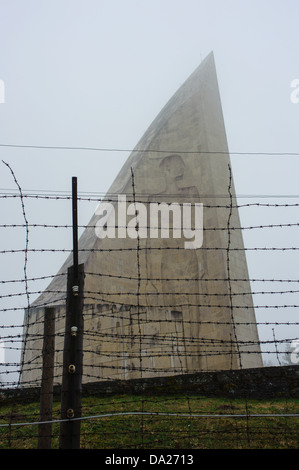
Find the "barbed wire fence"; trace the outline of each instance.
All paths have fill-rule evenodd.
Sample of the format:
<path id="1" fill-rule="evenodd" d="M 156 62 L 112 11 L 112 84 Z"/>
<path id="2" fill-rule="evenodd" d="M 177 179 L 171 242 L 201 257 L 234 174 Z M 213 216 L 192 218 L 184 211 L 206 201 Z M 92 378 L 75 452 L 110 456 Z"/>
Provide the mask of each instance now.
<path id="1" fill-rule="evenodd" d="M 237 355 L 242 370 L 241 348 L 251 346 L 246 354 L 263 354 L 264 365 L 278 366 L 278 377 L 287 384 L 289 394 L 281 393 L 285 403 L 272 405 L 271 412 L 264 413 L 262 400 L 255 408 L 246 392 L 241 406 L 231 395 L 226 403 L 218 406 L 218 412 L 207 410 L 200 397 L 191 393 L 187 386 L 184 394 L 155 398 L 144 393 L 142 386 L 137 396 L 104 399 L 97 405 L 82 404 L 80 420 L 83 427 L 82 438 L 85 446 L 104 445 L 144 448 L 154 446 L 209 447 L 212 437 L 223 446 L 251 447 L 268 432 L 271 436 L 270 445 L 296 446 L 298 439 L 298 410 L 292 396 L 294 384 L 281 365 L 298 365 L 298 346 L 299 342 L 297 257 L 299 248 L 296 244 L 299 223 L 293 215 L 298 213 L 299 202 L 253 202 L 242 204 L 231 194 L 231 171 L 224 203 L 204 205 L 206 211 L 221 207 L 229 211 L 227 226 L 203 228 L 207 232 L 224 231 L 227 236 L 227 246 L 204 247 L 200 250 L 225 253 L 227 265 L 227 278 L 194 278 L 204 284 L 227 282 L 229 288 L 227 293 L 231 316 L 227 321 L 189 319 L 183 322 L 162 316 L 154 319 L 153 333 L 143 333 L 151 321 L 146 313 L 145 302 L 148 295 L 156 297 L 155 309 L 166 309 L 161 296 L 170 295 L 176 297 L 174 292 L 144 292 L 141 288 L 142 283 L 162 279 L 143 275 L 144 252 L 170 251 L 170 256 L 181 248 L 156 246 L 150 248 L 143 244 L 137 234 L 134 247 L 112 249 L 92 248 L 79 248 L 80 253 L 101 253 L 108 256 L 112 253 L 132 252 L 136 258 L 135 274 L 129 275 L 85 271 L 85 276 L 94 280 L 93 285 L 100 285 L 104 278 L 117 287 L 111 292 L 100 289 L 84 290 L 84 359 L 82 379 L 83 383 L 102 381 L 111 382 L 128 379 L 128 370 L 134 373 L 129 376 L 144 379 L 153 376 L 169 376 L 191 373 L 186 363 L 198 354 L 188 346 L 200 344 L 200 356 L 208 357 L 228 355 L 231 359 L 231 371 Z M 73 228 L 72 223 L 30 223 L 25 203 L 62 205 L 68 211 L 71 195 L 27 194 L 23 192 L 11 167 L 6 163 L 19 191 L 13 194 L 0 194 L 0 201 L 21 203 L 23 223 L 2 223 L 0 229 L 13 235 L 7 246 L 0 250 L 3 266 L 22 267 L 22 275 L 1 278 L 1 345 L 0 384 L 3 392 L 8 389 L 24 390 L 39 387 L 43 364 L 44 316 L 45 308 L 53 307 L 53 300 L 36 302 L 52 279 L 66 279 L 67 271 L 45 274 L 45 267 L 52 256 L 57 256 L 58 263 L 72 253 L 70 234 Z M 230 254 L 241 250 L 255 257 L 278 255 L 278 264 L 285 256 L 287 267 L 292 275 L 267 277 L 248 277 L 252 291 L 232 291 L 232 283 L 248 281 L 234 277 L 230 270 Z M 20 430 L 29 429 L 26 439 L 36 443 L 39 418 L 35 411 L 21 414 L 13 401 L 0 417 L 0 429 L 3 448 L 20 445 Z M 60 384 L 62 379 L 63 353 L 63 341 L 65 333 L 65 304 L 67 300 L 66 281 L 65 287 L 46 291 L 59 298 L 55 324 L 55 366 L 52 379 L 54 384 Z M 233 312 L 240 309 L 252 308 L 237 300 L 252 294 L 260 340 L 239 342 L 236 328 L 254 326 L 252 321 L 236 321 Z M 174 304 L 173 309 L 186 308 L 223 309 L 223 293 L 220 289 L 218 294 L 213 293 L 213 301 L 219 297 L 219 303 L 209 303 L 209 292 L 199 297 L 196 292 L 186 290 L 187 302 Z M 246 233 L 266 233 L 267 241 L 271 243 L 273 231 L 290 231 L 294 245 L 246 245 Z M 276 221 L 237 226 L 232 225 L 232 209 L 254 213 L 251 218 L 256 217 L 257 211 L 268 212 Z M 193 327 L 195 332 L 201 322 L 214 328 L 233 327 L 228 341 L 215 338 L 197 338 L 189 333 Z M 77 201 L 87 206 L 104 201 L 116 202 L 117 194 L 109 194 L 105 197 L 91 196 L 79 196 Z M 56 406 L 49 421 L 52 426 L 51 436 L 54 441 L 60 435 L 57 427 L 61 422 L 60 407 Z M 41 275 L 28 276 L 28 258 L 34 255 L 40 260 L 35 263 Z M 230 234 L 241 230 L 245 240 L 245 248 L 235 247 Z M 132 171 L 132 203 L 145 202 L 135 190 L 134 175 Z M 119 282 L 133 282 L 137 289 L 125 291 L 119 288 Z M 189 276 L 164 278 L 188 286 Z M 97 423 L 98 441 L 94 431 L 84 427 L 84 422 Z M 19 247 L 11 247 L 16 229 L 20 229 Z M 44 245 L 45 241 L 51 242 L 53 230 L 57 233 L 54 247 Z M 88 224 L 81 224 L 79 230 L 96 229 Z M 284 223 L 277 223 L 276 212 L 283 215 Z M 171 366 L 166 368 L 162 363 L 166 356 Z M 47 212 L 34 207 L 34 215 Z M 162 348 L 153 348 L 153 337 Z M 116 302 L 115 298 L 125 296 L 128 300 Z M 215 421 L 223 423 L 219 428 L 215 426 Z M 37 312 L 32 322 L 32 310 Z M 66 242 L 61 248 L 61 239 Z M 29 361 L 25 351 L 30 353 Z M 273 270 L 274 274 L 283 270 Z M 118 429 L 116 437 L 114 426 Z"/>

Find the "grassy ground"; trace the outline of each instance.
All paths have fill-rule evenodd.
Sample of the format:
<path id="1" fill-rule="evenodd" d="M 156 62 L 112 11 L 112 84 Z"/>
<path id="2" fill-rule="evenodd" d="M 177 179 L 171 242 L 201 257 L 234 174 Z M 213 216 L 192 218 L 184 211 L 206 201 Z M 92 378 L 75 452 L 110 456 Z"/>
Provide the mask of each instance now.
<path id="1" fill-rule="evenodd" d="M 275 414 L 298 413 L 299 399 L 257 400 L 208 398 L 195 396 L 183 397 L 146 397 L 126 395 L 102 398 L 90 397 L 82 399 L 82 416 L 93 416 L 93 418 L 81 422 L 81 448 L 90 449 L 279 449 L 298 448 L 299 436 L 298 417 L 253 417 L 247 415 L 260 414 Z M 3 400 L 0 404 L 0 424 L 12 424 L 8 427 L 0 427 L 0 449 L 37 449 L 38 425 L 14 426 L 18 423 L 36 422 L 39 418 L 39 403 L 8 403 Z M 59 424 L 52 424 L 52 449 L 59 448 Z M 149 415 L 123 415 L 95 418 L 94 416 L 114 413 L 140 413 L 142 410 Z M 60 402 L 53 402 L 53 420 L 60 418 Z M 223 415 L 220 417 L 192 417 L 192 414 L 204 414 Z M 168 413 L 183 414 L 187 416 L 161 416 L 156 413 Z M 246 417 L 235 417 L 240 414 Z"/>

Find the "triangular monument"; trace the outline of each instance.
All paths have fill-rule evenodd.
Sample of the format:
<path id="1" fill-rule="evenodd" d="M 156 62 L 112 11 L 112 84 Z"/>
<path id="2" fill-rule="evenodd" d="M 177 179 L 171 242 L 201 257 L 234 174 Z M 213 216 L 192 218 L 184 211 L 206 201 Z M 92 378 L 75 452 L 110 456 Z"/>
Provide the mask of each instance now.
<path id="1" fill-rule="evenodd" d="M 84 348 L 83 381 L 139 378 L 228 369 L 236 369 L 262 366 L 256 322 L 236 201 L 213 54 L 211 53 L 179 89 L 162 110 L 134 149 L 110 188 L 103 202 L 107 206 L 100 205 L 79 241 L 79 262 L 84 264 L 85 275 L 84 298 Z M 44 306 L 56 306 L 56 331 L 64 332 L 66 273 L 73 260 L 69 257 L 47 289 L 34 303 L 26 320 L 26 332 L 33 335 L 42 329 L 38 320 L 43 316 Z M 29 334 L 24 355 L 23 384 L 33 380 L 39 381 L 41 371 L 32 366 L 39 364 L 42 341 L 35 340 L 34 349 Z M 62 363 L 63 336 L 61 336 L 56 359 L 57 371 Z M 203 231 L 198 223 L 203 214 Z"/>

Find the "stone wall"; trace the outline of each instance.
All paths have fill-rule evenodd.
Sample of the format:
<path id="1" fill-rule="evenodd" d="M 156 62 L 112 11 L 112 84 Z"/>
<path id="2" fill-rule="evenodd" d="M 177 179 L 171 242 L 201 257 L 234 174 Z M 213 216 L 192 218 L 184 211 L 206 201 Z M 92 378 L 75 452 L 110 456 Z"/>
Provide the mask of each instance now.
<path id="1" fill-rule="evenodd" d="M 149 395 L 181 395 L 195 395 L 239 398 L 242 397 L 263 399 L 264 398 L 277 398 L 286 397 L 299 398 L 299 366 L 286 366 L 284 367 L 271 367 L 236 370 L 230 370 L 211 372 L 203 372 L 196 374 L 171 376 L 145 379 L 137 379 L 125 381 L 118 381 L 86 384 L 83 389 L 84 395 L 138 394 Z"/>
<path id="2" fill-rule="evenodd" d="M 128 394 L 149 396 L 156 395 L 166 396 L 173 395 L 197 395 L 209 397 L 221 397 L 259 399 L 292 398 L 299 398 L 299 366 L 292 366 L 256 368 L 252 369 L 206 372 L 187 375 L 180 375 L 143 379 L 121 380 L 89 383 L 82 385 L 82 396 L 110 396 L 120 394 Z M 19 389 L 1 390 L 1 400 L 25 400 L 29 401 L 39 399 L 40 388 L 23 388 Z M 60 398 L 60 386 L 56 386 L 54 392 L 56 399 Z"/>

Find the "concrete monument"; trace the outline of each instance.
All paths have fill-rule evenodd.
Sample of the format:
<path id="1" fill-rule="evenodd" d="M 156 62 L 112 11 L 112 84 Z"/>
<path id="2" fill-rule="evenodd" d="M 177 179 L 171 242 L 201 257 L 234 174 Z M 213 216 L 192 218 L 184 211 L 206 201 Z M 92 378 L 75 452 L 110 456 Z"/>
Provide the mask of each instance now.
<path id="1" fill-rule="evenodd" d="M 85 276 L 84 299 L 84 347 L 83 382 L 103 380 L 124 379 L 192 373 L 224 369 L 235 369 L 262 366 L 258 334 L 236 201 L 213 55 L 212 52 L 200 65 L 169 101 L 151 125 L 129 157 L 79 240 L 79 262 L 84 264 Z M 39 383 L 42 342 L 37 334 L 41 332 L 45 305 L 56 307 L 57 352 L 56 357 L 56 382 L 60 381 L 62 358 L 67 268 L 73 263 L 70 256 L 44 293 L 35 301 L 26 317 L 24 332 L 27 336 L 22 377 L 22 383 Z"/>

